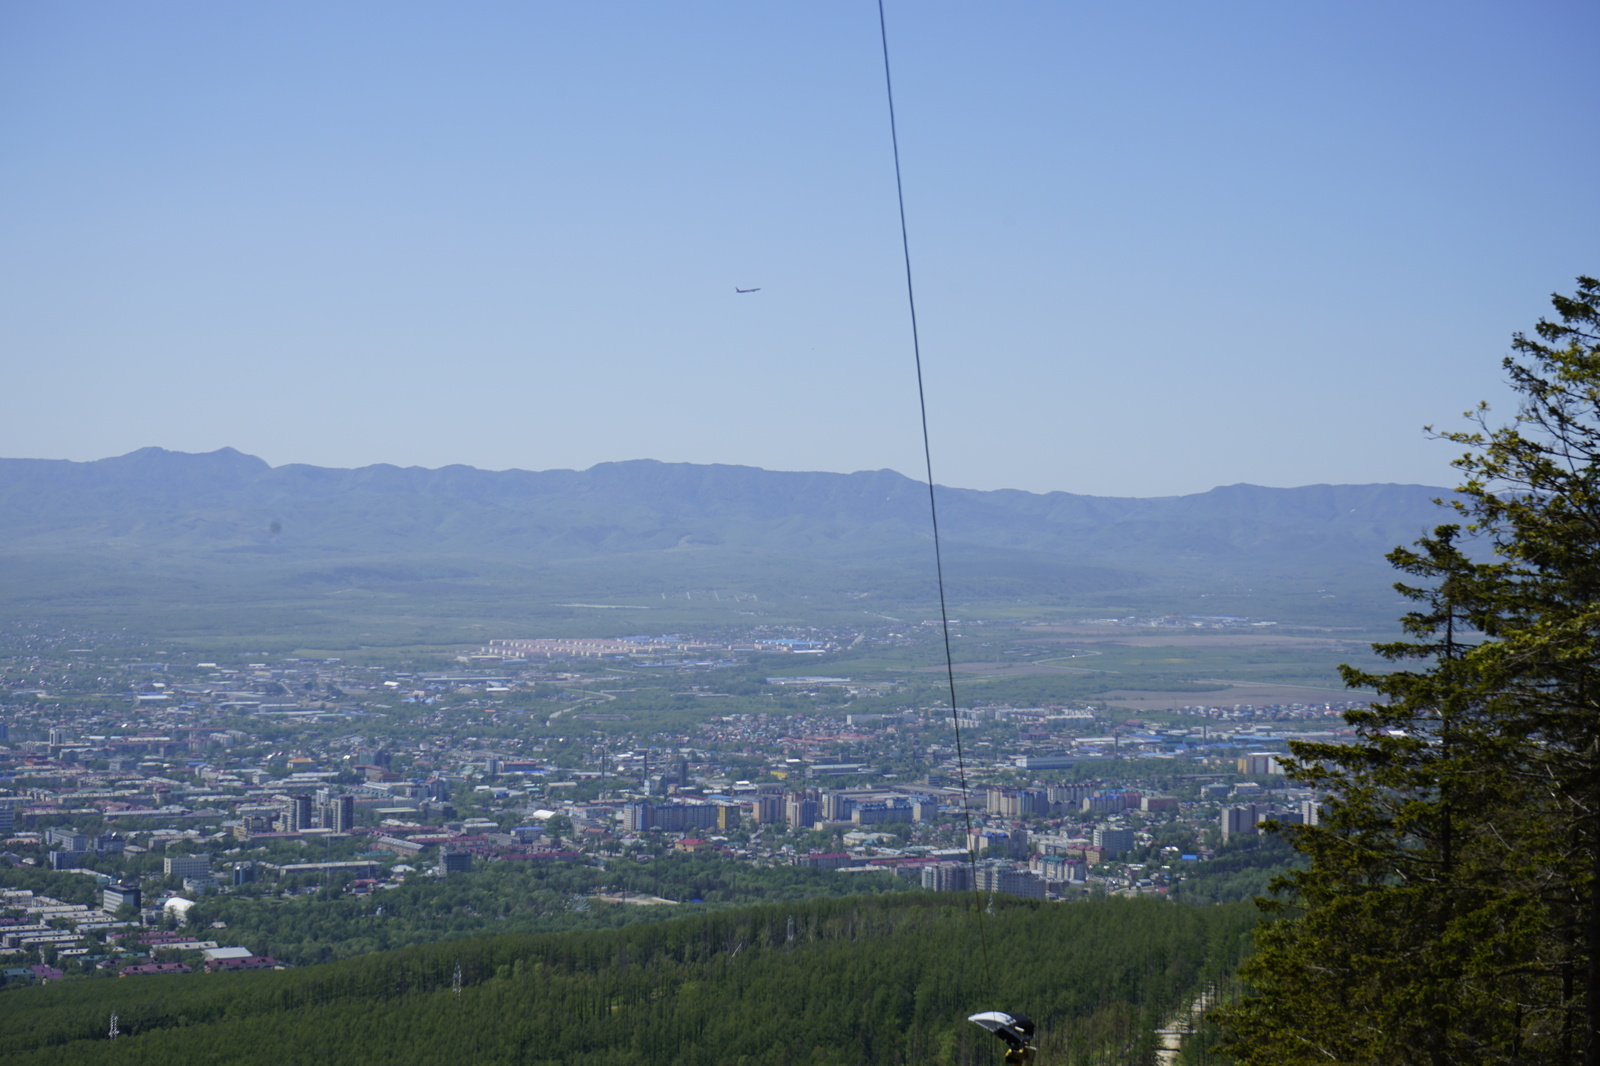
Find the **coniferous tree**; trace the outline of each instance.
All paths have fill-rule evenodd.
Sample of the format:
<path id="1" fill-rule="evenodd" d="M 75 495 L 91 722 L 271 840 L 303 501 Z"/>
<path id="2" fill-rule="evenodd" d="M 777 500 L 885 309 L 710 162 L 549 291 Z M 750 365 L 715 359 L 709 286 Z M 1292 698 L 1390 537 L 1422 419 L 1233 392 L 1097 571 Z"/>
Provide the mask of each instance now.
<path id="1" fill-rule="evenodd" d="M 1347 717 L 1359 734 L 1352 744 L 1296 744 L 1290 777 L 1327 795 L 1320 824 L 1283 828 L 1310 865 L 1282 879 L 1258 936 L 1259 950 L 1243 972 L 1253 992 L 1218 1013 L 1226 1050 L 1245 1063 L 1568 1063 L 1595 1066 L 1600 1057 L 1600 281 L 1580 277 L 1576 296 L 1553 298 L 1559 321 L 1540 321 L 1535 339 L 1518 334 L 1504 366 L 1521 403 L 1509 424 L 1491 427 L 1486 405 L 1471 414 L 1474 429 L 1443 435 L 1468 449 L 1456 463 L 1466 476 L 1452 503 L 1461 521 L 1389 556 L 1415 582 L 1396 586 L 1418 606 L 1402 620 L 1407 639 L 1375 647 L 1398 668 L 1379 675 L 1346 670 L 1348 683 L 1376 688 L 1382 701 Z"/>

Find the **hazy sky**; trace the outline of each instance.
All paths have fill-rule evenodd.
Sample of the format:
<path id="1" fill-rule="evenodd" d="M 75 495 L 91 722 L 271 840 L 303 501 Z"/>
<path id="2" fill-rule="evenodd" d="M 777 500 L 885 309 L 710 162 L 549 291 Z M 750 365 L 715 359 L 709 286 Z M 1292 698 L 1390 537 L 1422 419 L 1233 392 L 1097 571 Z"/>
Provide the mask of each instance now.
<path id="1" fill-rule="evenodd" d="M 920 477 L 921 451 L 876 9 L 872 0 L 210 3 L 10 0 L 0 5 L 0 456 L 91 459 L 153 445 L 192 452 L 232 446 L 275 463 L 571 468 L 630 458 L 844 471 L 890 467 Z M 1141 496 L 1193 492 L 1228 483 L 1451 482 L 1454 449 L 1424 436 L 1479 400 L 1505 401 L 1498 360 L 1578 273 L 1600 274 L 1598 5 L 1566 2 L 889 2 L 888 19 L 937 481 L 950 485 Z"/>

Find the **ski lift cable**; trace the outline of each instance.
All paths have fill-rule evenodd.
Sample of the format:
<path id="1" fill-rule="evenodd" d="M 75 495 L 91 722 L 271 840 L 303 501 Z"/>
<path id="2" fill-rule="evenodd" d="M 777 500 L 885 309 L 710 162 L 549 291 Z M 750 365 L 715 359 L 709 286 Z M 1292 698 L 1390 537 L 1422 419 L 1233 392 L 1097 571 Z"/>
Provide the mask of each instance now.
<path id="1" fill-rule="evenodd" d="M 941 546 L 920 344 L 895 113 L 889 50 L 883 0 L 877 0 L 892 151 L 893 156 L 911 337 L 915 366 L 928 499 L 951 719 L 954 730 L 962 814 L 968 841 L 968 869 L 974 899 L 973 908 L 976 919 L 986 988 L 992 987 L 987 940 L 977 876 L 976 851 L 971 847 L 972 825 L 954 673 L 947 601 L 943 571 Z"/>

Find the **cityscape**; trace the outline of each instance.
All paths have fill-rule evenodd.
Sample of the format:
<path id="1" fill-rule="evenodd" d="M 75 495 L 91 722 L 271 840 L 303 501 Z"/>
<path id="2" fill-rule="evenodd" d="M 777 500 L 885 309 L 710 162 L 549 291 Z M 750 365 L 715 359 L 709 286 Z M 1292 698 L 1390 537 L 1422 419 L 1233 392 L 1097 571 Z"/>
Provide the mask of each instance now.
<path id="1" fill-rule="evenodd" d="M 576 913 L 630 907 L 664 916 L 707 900 L 634 889 L 617 872 L 692 860 L 764 871 L 800 869 L 841 883 L 832 891 L 935 890 L 1063 901 L 1108 895 L 1196 897 L 1211 870 L 1266 846 L 1258 825 L 1316 823 L 1319 797 L 1285 783 L 1278 759 L 1289 741 L 1349 739 L 1341 713 L 1362 703 L 1187 705 L 1138 716 L 1097 703 L 905 705 L 898 684 L 809 672 L 844 649 L 915 642 L 905 632 L 758 628 L 690 640 L 679 636 L 491 640 L 479 648 L 393 666 L 336 658 L 116 660 L 87 649 L 48 648 L 7 660 L 0 733 L 0 861 L 50 879 L 5 889 L 0 935 L 6 981 L 27 983 L 106 973 L 129 976 L 296 965 L 316 958 L 244 939 L 210 915 L 221 901 L 271 914 L 336 899 L 378 901 L 408 884 L 413 892 L 501 869 L 581 871 Z M 613 709 L 646 678 L 669 683 L 680 723 L 638 734 L 630 713 Z M 779 701 L 770 713 L 718 710 Z M 45 885 L 76 885 L 71 901 Z"/>
<path id="2" fill-rule="evenodd" d="M 8 4 L 0 34 L 7 155 L 0 168 L 6 415 L 0 422 L 0 1065 L 432 1066 L 1600 1066 L 1600 309 L 1592 125 L 1600 5 L 645 4 L 127 4 Z"/>

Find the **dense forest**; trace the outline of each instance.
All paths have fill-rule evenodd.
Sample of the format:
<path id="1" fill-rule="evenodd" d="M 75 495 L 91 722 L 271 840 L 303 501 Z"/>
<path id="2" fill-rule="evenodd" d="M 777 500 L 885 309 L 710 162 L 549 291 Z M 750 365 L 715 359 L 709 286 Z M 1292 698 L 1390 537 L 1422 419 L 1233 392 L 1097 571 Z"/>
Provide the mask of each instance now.
<path id="1" fill-rule="evenodd" d="M 1041 1023 L 1041 1055 L 1051 1063 L 1153 1062 L 1154 1029 L 1236 965 L 1254 916 L 1247 904 L 1192 908 L 1160 900 L 1103 900 L 1062 906 L 997 896 L 980 909 L 969 895 L 908 893 L 775 904 L 601 931 L 482 938 L 407 948 L 315 967 L 265 972 L 138 977 L 22 988 L 5 992 L 0 1064 L 329 1062 L 400 1064 L 591 1063 L 675 1066 L 746 1063 L 881 1064 L 998 1062 L 1003 1046 L 963 1019 L 974 1011 L 997 1008 L 1026 1011 Z M 113 1012 L 121 1035 L 107 1039 Z"/>

